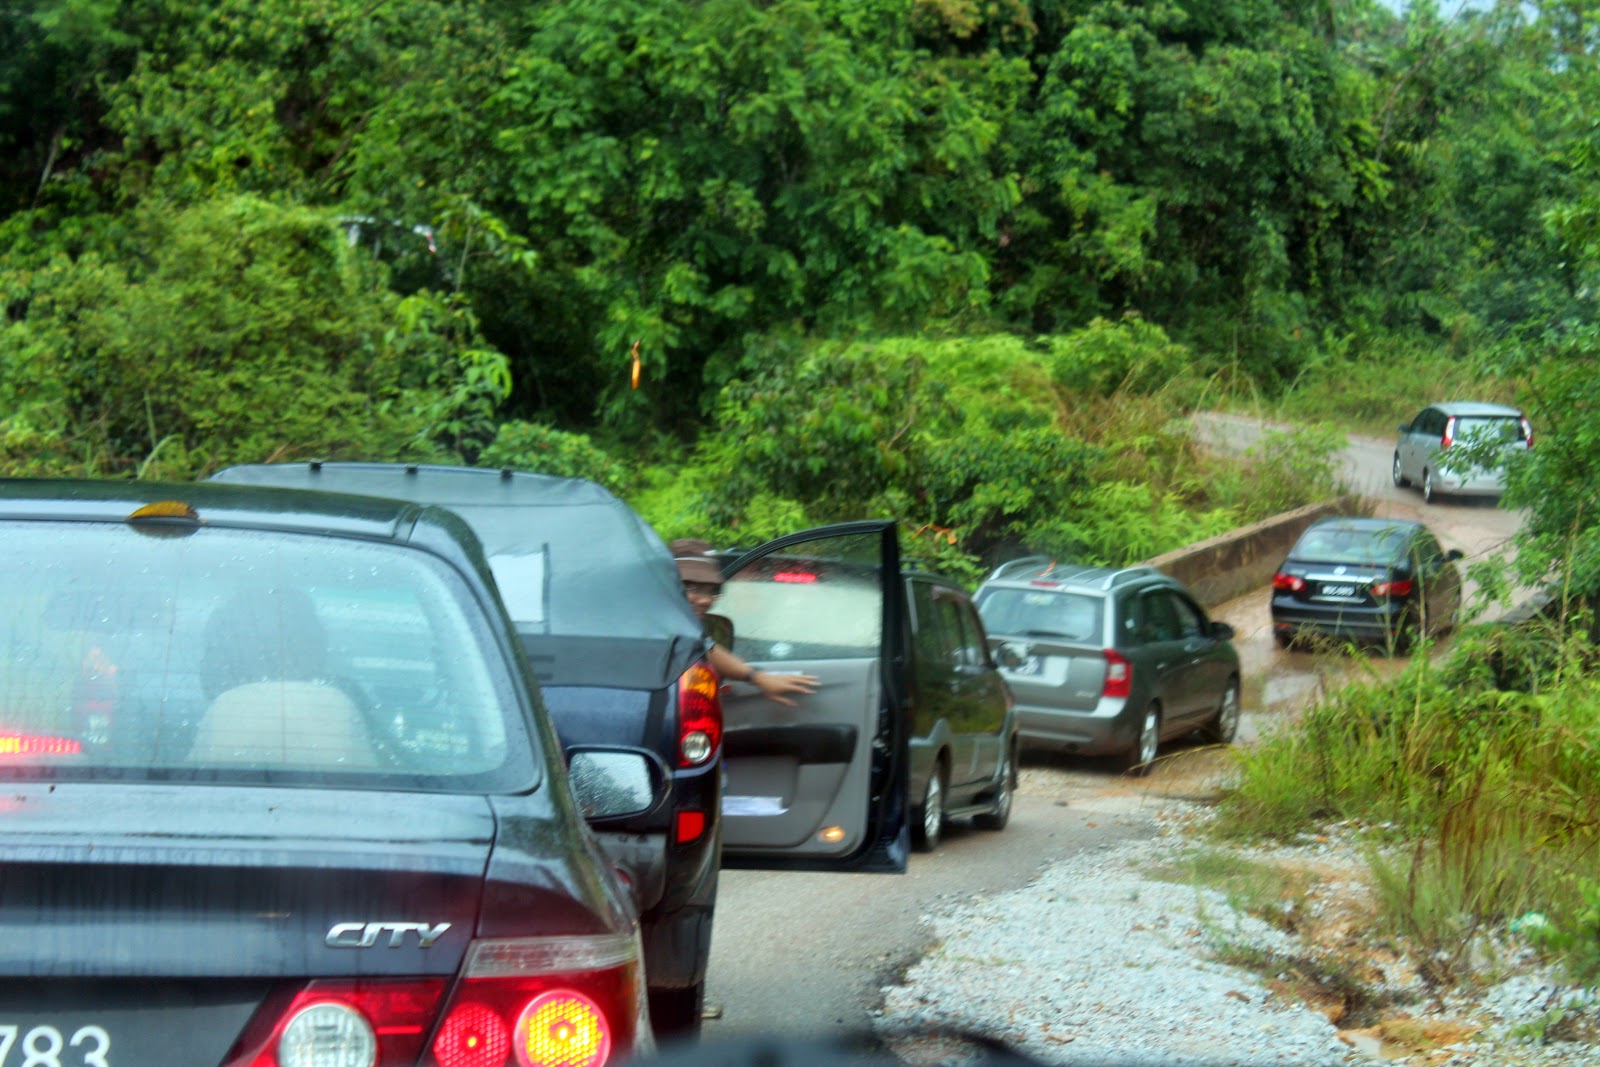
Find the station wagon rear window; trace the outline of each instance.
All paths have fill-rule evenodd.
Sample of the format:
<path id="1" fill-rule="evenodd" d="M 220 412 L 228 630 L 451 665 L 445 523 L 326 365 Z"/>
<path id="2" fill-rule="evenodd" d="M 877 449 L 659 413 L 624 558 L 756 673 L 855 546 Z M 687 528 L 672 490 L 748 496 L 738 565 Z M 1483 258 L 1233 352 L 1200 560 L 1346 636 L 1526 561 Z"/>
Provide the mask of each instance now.
<path id="1" fill-rule="evenodd" d="M 0 576 L 8 610 L 0 616 L 0 776 L 236 781 L 368 785 L 399 780 L 409 788 L 473 791 L 530 787 L 529 738 L 505 661 L 470 590 L 442 560 L 400 546 L 324 536 L 217 528 L 153 532 L 121 524 L 0 522 Z"/>

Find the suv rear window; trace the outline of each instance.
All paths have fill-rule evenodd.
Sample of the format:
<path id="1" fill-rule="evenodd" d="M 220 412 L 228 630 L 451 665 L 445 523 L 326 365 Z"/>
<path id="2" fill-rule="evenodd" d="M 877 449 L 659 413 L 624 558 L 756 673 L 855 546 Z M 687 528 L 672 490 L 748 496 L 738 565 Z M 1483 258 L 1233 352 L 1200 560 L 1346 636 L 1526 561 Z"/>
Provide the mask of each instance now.
<path id="1" fill-rule="evenodd" d="M 1094 595 L 1055 590 L 990 588 L 984 591 L 978 605 L 985 628 L 993 635 L 1046 637 L 1075 641 L 1101 641 L 1104 598 Z"/>
<path id="2" fill-rule="evenodd" d="M 351 784 L 402 776 L 408 787 L 454 789 L 471 779 L 475 788 L 528 788 L 528 737 L 504 660 L 469 589 L 447 565 L 427 554 L 393 545 L 301 534 L 215 528 L 154 533 L 121 524 L 0 522 L 0 584 L 8 591 L 0 624 L 0 776 L 48 774 L 59 778 L 254 780 Z"/>

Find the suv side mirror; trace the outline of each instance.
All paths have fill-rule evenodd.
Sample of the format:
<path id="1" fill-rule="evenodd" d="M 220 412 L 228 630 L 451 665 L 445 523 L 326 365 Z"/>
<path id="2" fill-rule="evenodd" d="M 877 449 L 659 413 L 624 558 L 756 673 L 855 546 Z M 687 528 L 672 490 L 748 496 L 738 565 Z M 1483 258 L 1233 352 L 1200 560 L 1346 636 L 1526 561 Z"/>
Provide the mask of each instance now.
<path id="1" fill-rule="evenodd" d="M 1236 635 L 1235 629 L 1231 624 L 1221 621 L 1213 621 L 1211 624 L 1211 635 L 1215 638 L 1221 640 L 1232 640 Z"/>
<path id="2" fill-rule="evenodd" d="M 714 614 L 706 614 L 701 618 L 707 634 L 714 643 L 729 651 L 733 650 L 734 640 L 734 625 L 731 619 L 725 616 Z"/>
<path id="3" fill-rule="evenodd" d="M 583 817 L 591 822 L 638 816 L 651 811 L 666 798 L 668 791 L 668 775 L 659 758 L 647 750 L 622 746 L 575 746 L 567 750 L 569 781 Z"/>
<path id="4" fill-rule="evenodd" d="M 1455 562 L 1465 558 L 1464 552 L 1460 549 L 1449 549 L 1445 556 L 1446 562 Z"/>
<path id="5" fill-rule="evenodd" d="M 1411 432 L 1411 423 L 1402 423 L 1404 424 L 1399 424 L 1398 429 L 1401 434 L 1405 434 Z"/>

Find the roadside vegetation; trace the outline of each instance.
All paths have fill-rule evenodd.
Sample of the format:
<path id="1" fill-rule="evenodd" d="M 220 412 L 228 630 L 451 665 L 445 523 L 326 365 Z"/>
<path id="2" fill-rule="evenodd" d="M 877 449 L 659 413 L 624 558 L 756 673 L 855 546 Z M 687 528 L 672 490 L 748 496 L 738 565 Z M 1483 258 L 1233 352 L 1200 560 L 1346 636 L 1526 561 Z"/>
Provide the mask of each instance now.
<path id="1" fill-rule="evenodd" d="M 1557 617 L 1519 626 L 1485 626 L 1466 631 L 1441 661 L 1420 654 L 1394 679 L 1353 683 L 1314 704 L 1298 721 L 1237 752 L 1238 784 L 1223 797 L 1216 832 L 1237 840 L 1298 840 L 1331 824 L 1362 826 L 1377 906 L 1376 938 L 1392 938 L 1409 946 L 1430 980 L 1445 987 L 1460 978 L 1493 940 L 1515 933 L 1558 962 L 1576 985 L 1600 984 L 1600 822 L 1594 802 L 1600 771 L 1600 686 L 1594 647 L 1587 634 Z"/>

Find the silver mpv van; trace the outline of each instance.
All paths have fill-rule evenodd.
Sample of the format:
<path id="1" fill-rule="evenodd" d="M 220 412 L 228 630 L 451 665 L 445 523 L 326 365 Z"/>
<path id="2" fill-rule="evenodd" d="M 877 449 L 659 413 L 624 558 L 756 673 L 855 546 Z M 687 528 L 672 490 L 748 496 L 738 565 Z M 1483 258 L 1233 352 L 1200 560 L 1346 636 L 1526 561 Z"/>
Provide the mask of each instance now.
<path id="1" fill-rule="evenodd" d="M 1464 458 L 1468 449 L 1499 438 L 1501 454 L 1530 449 L 1534 441 L 1529 421 L 1519 409 L 1503 405 L 1477 402 L 1451 402 L 1431 405 L 1423 409 L 1411 422 L 1399 425 L 1399 436 L 1394 454 L 1392 476 L 1396 487 L 1418 486 L 1425 502 L 1433 503 L 1441 496 L 1498 496 L 1505 490 L 1505 470 L 1503 462 L 1487 468 Z"/>

